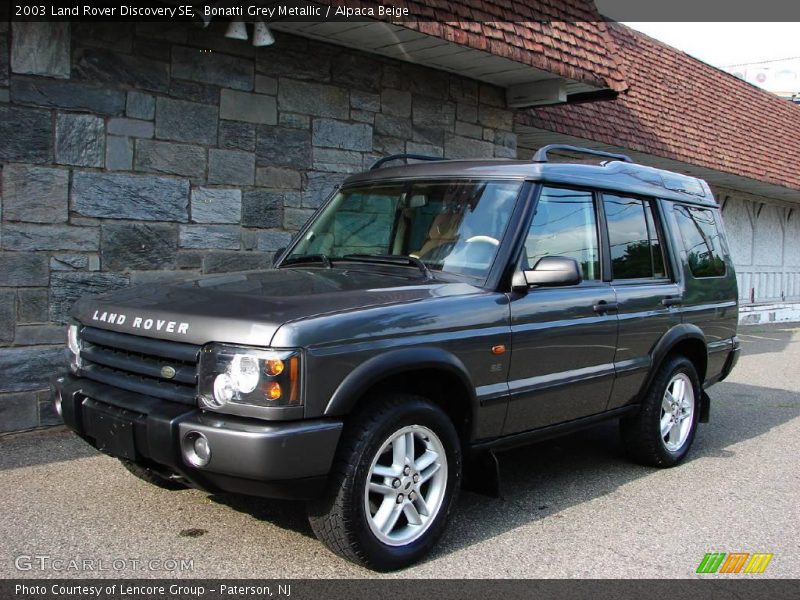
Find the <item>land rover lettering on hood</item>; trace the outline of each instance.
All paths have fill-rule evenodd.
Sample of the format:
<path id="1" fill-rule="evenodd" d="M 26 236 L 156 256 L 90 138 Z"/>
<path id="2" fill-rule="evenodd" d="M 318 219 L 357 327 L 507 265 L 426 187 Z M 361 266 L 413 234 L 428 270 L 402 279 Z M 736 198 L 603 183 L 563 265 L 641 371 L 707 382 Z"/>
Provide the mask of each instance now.
<path id="1" fill-rule="evenodd" d="M 133 316 L 129 323 L 132 329 L 154 330 L 158 332 L 163 331 L 170 333 L 174 332 L 186 335 L 188 332 L 189 324 L 185 322 L 181 322 L 163 319 L 156 319 L 140 316 Z M 106 323 L 110 325 L 122 326 L 128 322 L 128 315 L 122 313 L 118 313 L 98 310 L 93 311 L 92 322 Z"/>

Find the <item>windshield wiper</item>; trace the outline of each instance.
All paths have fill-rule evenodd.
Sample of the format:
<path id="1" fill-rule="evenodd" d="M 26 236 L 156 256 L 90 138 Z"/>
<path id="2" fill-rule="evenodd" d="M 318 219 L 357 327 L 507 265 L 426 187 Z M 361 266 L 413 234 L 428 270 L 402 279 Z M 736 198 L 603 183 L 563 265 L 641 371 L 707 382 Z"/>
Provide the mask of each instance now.
<path id="1" fill-rule="evenodd" d="M 398 255 L 348 254 L 341 257 L 338 257 L 334 260 L 352 261 L 381 264 L 404 266 L 414 266 L 418 268 L 428 280 L 434 278 L 428 267 L 418 258 L 410 256 Z"/>
<path id="2" fill-rule="evenodd" d="M 327 268 L 332 268 L 332 264 L 330 258 L 324 254 L 311 254 L 307 255 L 299 255 L 291 256 L 283 260 L 281 266 L 292 264 L 297 264 L 313 262 L 320 262 Z"/>

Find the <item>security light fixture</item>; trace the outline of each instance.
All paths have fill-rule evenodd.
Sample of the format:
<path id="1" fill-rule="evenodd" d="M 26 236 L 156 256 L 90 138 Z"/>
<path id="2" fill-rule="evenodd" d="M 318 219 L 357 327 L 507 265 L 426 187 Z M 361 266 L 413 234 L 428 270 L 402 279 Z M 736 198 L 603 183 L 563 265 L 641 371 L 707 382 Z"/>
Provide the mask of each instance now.
<path id="1" fill-rule="evenodd" d="M 272 33 L 266 24 L 262 21 L 256 21 L 252 23 L 254 28 L 253 34 L 252 45 L 256 47 L 268 46 L 274 43 L 275 39 Z M 231 20 L 224 37 L 231 39 L 248 40 L 249 36 L 246 23 L 239 19 Z"/>
<path id="2" fill-rule="evenodd" d="M 229 25 L 225 34 L 225 37 L 231 39 L 248 40 L 248 34 L 246 24 L 243 20 L 232 20 Z"/>
<path id="3" fill-rule="evenodd" d="M 275 39 L 272 33 L 266 24 L 262 21 L 257 21 L 254 26 L 254 31 L 252 45 L 256 47 L 268 46 L 274 44 Z"/>

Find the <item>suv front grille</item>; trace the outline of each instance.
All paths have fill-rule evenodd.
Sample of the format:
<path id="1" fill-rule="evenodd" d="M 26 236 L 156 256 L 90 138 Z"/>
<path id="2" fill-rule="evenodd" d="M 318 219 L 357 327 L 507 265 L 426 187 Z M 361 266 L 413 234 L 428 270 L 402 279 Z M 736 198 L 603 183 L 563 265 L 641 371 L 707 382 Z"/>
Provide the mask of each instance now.
<path id="1" fill-rule="evenodd" d="M 109 385 L 130 391 L 185 404 L 195 404 L 198 359 L 201 347 L 196 345 L 147 338 L 88 327 L 82 327 L 79 335 L 82 343 L 81 353 L 82 365 L 80 374 L 85 377 Z M 168 366 L 175 370 L 175 374 L 171 379 L 162 376 L 162 369 Z"/>

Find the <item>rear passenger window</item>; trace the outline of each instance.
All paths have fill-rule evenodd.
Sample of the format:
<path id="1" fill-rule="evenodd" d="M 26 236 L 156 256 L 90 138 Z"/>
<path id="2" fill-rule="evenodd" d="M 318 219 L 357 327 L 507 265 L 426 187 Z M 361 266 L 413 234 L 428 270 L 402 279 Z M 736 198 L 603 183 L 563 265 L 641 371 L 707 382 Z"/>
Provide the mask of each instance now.
<path id="1" fill-rule="evenodd" d="M 534 268 L 537 262 L 544 256 L 562 256 L 575 259 L 581 267 L 584 280 L 600 280 L 599 247 L 593 196 L 591 192 L 558 188 L 544 187 L 541 193 L 525 244 L 527 263 L 523 268 Z"/>
<path id="2" fill-rule="evenodd" d="M 611 254 L 613 279 L 621 279 L 666 278 L 667 274 L 661 236 L 654 214 L 651 201 L 604 193 L 603 200 L 608 229 Z"/>
<path id="3" fill-rule="evenodd" d="M 710 210 L 692 207 L 676 206 L 674 210 L 686 253 L 691 272 L 696 278 L 723 276 L 726 272 L 721 236 L 716 222 L 714 213 Z"/>

